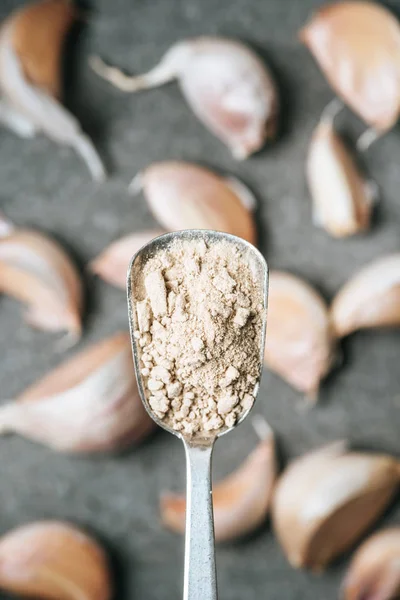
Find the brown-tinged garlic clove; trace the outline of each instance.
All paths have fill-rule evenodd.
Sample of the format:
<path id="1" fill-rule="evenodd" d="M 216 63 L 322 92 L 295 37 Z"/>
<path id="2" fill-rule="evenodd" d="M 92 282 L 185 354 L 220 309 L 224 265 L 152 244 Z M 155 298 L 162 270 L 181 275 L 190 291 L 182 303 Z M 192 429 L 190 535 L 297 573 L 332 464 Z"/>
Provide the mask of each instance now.
<path id="1" fill-rule="evenodd" d="M 310 401 L 316 401 L 319 387 L 321 381 L 331 368 L 334 356 L 335 345 L 330 326 L 328 309 L 322 297 L 307 283 L 295 276 L 282 271 L 271 271 L 269 281 L 268 318 L 268 334 L 266 338 L 265 357 L 266 365 L 294 387 L 305 394 Z"/>
<path id="2" fill-rule="evenodd" d="M 322 570 L 335 558 L 350 548 L 382 513 L 390 502 L 398 488 L 400 481 L 400 466 L 397 460 L 387 455 L 379 454 L 349 452 L 343 443 L 335 443 L 307 454 L 289 465 L 277 483 L 272 504 L 272 514 L 274 529 L 291 565 L 297 568 L 309 568 L 316 571 Z"/>
<path id="3" fill-rule="evenodd" d="M 277 472 L 274 435 L 267 423 L 260 418 L 255 421 L 255 426 L 262 439 L 258 445 L 237 470 L 223 480 L 213 486 L 213 499 L 215 538 L 217 542 L 222 542 L 235 539 L 252 532 L 264 522 L 268 513 Z M 166 493 L 161 498 L 160 504 L 161 518 L 164 525 L 171 530 L 178 533 L 185 533 L 185 519 L 186 503 L 185 496 L 176 494 Z"/>
<path id="4" fill-rule="evenodd" d="M 256 228 L 254 219 L 251 209 L 256 204 L 251 193 L 243 184 L 229 178 L 225 178 L 205 168 L 195 164 L 178 161 L 163 161 L 151 165 L 136 176 L 131 185 L 131 191 L 136 192 L 143 189 L 147 202 L 155 217 L 163 227 L 170 231 L 194 228 L 209 229 L 230 233 L 241 237 L 254 244 L 256 239 Z"/>
<path id="5" fill-rule="evenodd" d="M 67 331 L 70 339 L 75 342 L 81 336 L 81 316 L 83 299 L 82 284 L 77 270 L 69 257 L 59 244 L 42 233 L 26 229 L 17 229 L 0 214 L 0 292 L 11 296 L 27 305 L 26 321 L 33 326 L 47 331 Z"/>
<path id="6" fill-rule="evenodd" d="M 400 88 L 398 84 L 400 76 L 400 28 L 397 18 L 387 9 L 378 3 L 359 1 L 345 1 L 326 5 L 320 8 L 300 33 L 301 39 L 312 53 L 330 84 L 339 96 L 368 124 L 380 133 L 391 129 L 398 119 L 400 111 Z"/>
<path id="7" fill-rule="evenodd" d="M 3 23 L 0 34 L 0 122 L 22 138 L 30 138 L 41 132 L 57 143 L 72 147 L 84 161 L 95 180 L 100 181 L 105 180 L 105 170 L 100 158 L 88 136 L 84 134 L 77 120 L 59 101 L 61 64 L 60 55 L 65 37 L 74 17 L 74 8 L 69 0 L 38 0 L 35 4 L 30 4 L 15 12 Z"/>
<path id="8" fill-rule="evenodd" d="M 142 246 L 163 233 L 163 230 L 148 230 L 150 231 L 137 232 L 127 235 L 117 240 L 104 249 L 89 265 L 90 270 L 108 283 L 122 289 L 126 289 L 126 282 L 128 266 L 133 256 Z"/>
<path id="9" fill-rule="evenodd" d="M 199 37 L 177 43 L 166 53 L 159 64 L 146 74 L 135 77 L 127 76 L 117 69 L 105 65 L 97 56 L 90 61 L 94 69 L 98 74 L 122 90 L 131 92 L 159 86 L 174 79 L 178 80 L 183 94 L 196 116 L 224 143 L 230 148 L 236 159 L 243 159 L 262 148 L 266 140 L 274 136 L 277 128 L 278 99 L 275 83 L 269 70 L 256 54 L 243 44 L 232 40 L 215 37 Z"/>
<path id="10" fill-rule="evenodd" d="M 111 600 L 112 592 L 111 576 L 107 558 L 102 548 L 84 532 L 68 523 L 53 521 L 41 521 L 18 527 L 0 538 L 0 588 L 4 591 L 20 596 L 48 600 Z"/>
<path id="11" fill-rule="evenodd" d="M 352 561 L 342 587 L 342 600 L 394 600 L 400 596 L 400 527 L 393 527 L 381 531 L 368 538 L 357 551 Z"/>
<path id="12" fill-rule="evenodd" d="M 336 132 L 330 119 L 323 119 L 318 125 L 313 134 L 309 148 L 306 168 L 308 183 L 313 203 L 313 216 L 315 224 L 323 228 L 334 237 L 343 237 L 353 235 L 369 228 L 371 215 L 374 199 L 373 188 L 362 176 L 353 158 L 343 142 Z"/>
<path id="13" fill-rule="evenodd" d="M 13 34 L 12 39 L 14 50 L 23 67 L 26 77 L 55 98 L 61 99 L 62 93 L 62 56 L 65 38 L 78 15 L 77 10 L 71 0 L 44 0 L 27 4 L 11 16 Z"/>
<path id="14" fill-rule="evenodd" d="M 59 451 L 73 453 L 89 453 L 121 450 L 144 439 L 154 427 L 154 423 L 145 410 L 140 399 L 132 364 L 130 337 L 127 333 L 119 333 L 86 349 L 62 364 L 29 388 L 16 401 L 0 406 L 0 434 L 15 433 Z"/>
<path id="15" fill-rule="evenodd" d="M 400 254 L 391 254 L 375 260 L 363 268 L 351 278 L 339 291 L 333 301 L 331 309 L 331 319 L 334 330 L 338 337 L 343 337 L 359 329 L 365 328 L 396 327 L 400 326 Z"/>

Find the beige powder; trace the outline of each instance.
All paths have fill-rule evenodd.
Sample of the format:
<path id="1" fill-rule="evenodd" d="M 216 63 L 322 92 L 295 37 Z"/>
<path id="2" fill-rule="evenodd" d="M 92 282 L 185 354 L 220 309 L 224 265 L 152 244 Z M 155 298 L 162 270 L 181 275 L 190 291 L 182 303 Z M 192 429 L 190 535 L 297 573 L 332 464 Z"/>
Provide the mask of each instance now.
<path id="1" fill-rule="evenodd" d="M 260 371 L 260 341 L 263 311 L 261 291 L 254 275 L 238 248 L 221 242 L 208 246 L 202 241 L 178 241 L 166 251 L 159 252 L 146 263 L 144 270 L 144 286 L 142 299 L 137 305 L 138 330 L 134 334 L 138 338 L 140 349 L 141 371 L 150 407 L 159 418 L 174 429 L 188 435 L 216 431 L 233 426 L 242 413 L 252 407 Z"/>

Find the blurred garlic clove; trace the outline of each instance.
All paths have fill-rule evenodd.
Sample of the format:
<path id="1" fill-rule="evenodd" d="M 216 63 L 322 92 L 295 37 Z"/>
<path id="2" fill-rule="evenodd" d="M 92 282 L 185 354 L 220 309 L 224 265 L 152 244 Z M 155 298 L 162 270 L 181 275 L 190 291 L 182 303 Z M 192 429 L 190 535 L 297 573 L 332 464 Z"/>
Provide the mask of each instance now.
<path id="1" fill-rule="evenodd" d="M 338 337 L 343 337 L 361 328 L 375 328 L 400 326 L 400 254 L 394 254 L 378 258 L 363 268 L 348 281 L 339 291 L 333 301 L 331 309 L 331 318 L 334 331 Z"/>
<path id="2" fill-rule="evenodd" d="M 256 204 L 253 195 L 243 184 L 231 178 L 225 178 L 205 168 L 195 164 L 178 161 L 165 161 L 152 164 L 134 178 L 130 187 L 131 191 L 135 193 L 142 189 L 153 214 L 162 226 L 171 231 L 194 228 L 212 229 L 225 232 L 239 236 L 254 244 L 256 239 L 256 228 L 254 219 L 251 209 Z"/>
<path id="3" fill-rule="evenodd" d="M 312 53 L 328 81 L 335 91 L 351 108 L 359 116 L 378 133 L 383 133 L 392 128 L 398 119 L 400 111 L 400 88 L 398 84 L 400 76 L 400 26 L 396 17 L 382 5 L 373 2 L 345 1 L 326 5 L 319 9 L 300 33 L 300 38 Z"/>
<path id="4" fill-rule="evenodd" d="M 0 589 L 19 596 L 52 600 L 111 600 L 112 592 L 111 576 L 106 555 L 101 547 L 83 531 L 69 524 L 55 521 L 41 521 L 18 527 L 0 538 Z"/>
<path id="5" fill-rule="evenodd" d="M 278 100 L 276 86 L 269 69 L 254 52 L 240 42 L 216 37 L 200 37 L 176 43 L 164 56 L 159 64 L 147 73 L 136 77 L 127 76 L 117 69 L 107 66 L 97 57 L 92 57 L 91 64 L 96 72 L 115 86 L 127 92 L 131 92 L 159 86 L 175 79 L 179 81 L 182 93 L 195 114 L 204 125 L 226 145 L 230 148 L 235 158 L 243 159 L 262 148 L 267 139 L 274 137 L 277 126 Z"/>
<path id="6" fill-rule="evenodd" d="M 334 130 L 332 121 L 324 118 L 319 124 L 313 134 L 309 149 L 307 163 L 307 179 L 313 202 L 313 215 L 315 224 L 323 228 L 334 237 L 343 237 L 353 235 L 369 228 L 372 209 L 374 201 L 373 187 L 364 180 L 353 158 L 341 139 Z"/>
<path id="7" fill-rule="evenodd" d="M 253 531 L 264 522 L 269 511 L 273 488 L 277 473 L 274 435 L 270 427 L 260 416 L 255 421 L 255 426 L 261 438 L 260 442 L 238 469 L 223 480 L 213 486 L 213 500 L 215 539 L 219 542 L 223 542 L 241 537 Z M 169 529 L 175 532 L 184 534 L 185 530 L 186 499 L 184 495 L 166 493 L 161 496 L 160 507 L 162 523 Z"/>
<path id="8" fill-rule="evenodd" d="M 343 442 L 338 442 L 309 453 L 293 462 L 284 472 L 276 486 L 272 506 L 272 514 L 274 529 L 291 565 L 296 568 L 309 568 L 316 571 L 322 570 L 335 558 L 350 548 L 383 512 L 393 497 L 400 483 L 400 466 L 398 461 L 390 456 L 379 454 L 348 452 Z"/>
<path id="9" fill-rule="evenodd" d="M 266 365 L 299 391 L 304 392 L 310 401 L 316 401 L 319 387 L 321 381 L 331 368 L 335 353 L 335 345 L 330 326 L 328 309 L 323 299 L 310 285 L 291 274 L 281 271 L 271 271 L 269 279 L 268 317 L 268 334 L 266 338 L 265 357 Z"/>
<path id="10" fill-rule="evenodd" d="M 126 289 L 126 282 L 128 266 L 133 256 L 142 246 L 163 233 L 163 230 L 148 230 L 150 231 L 137 232 L 127 235 L 117 240 L 104 249 L 89 265 L 90 270 L 108 283 L 122 289 Z"/>
<path id="11" fill-rule="evenodd" d="M 351 563 L 342 588 L 342 600 L 394 600 L 399 597 L 400 591 L 400 526 L 381 531 L 367 539 L 357 551 Z"/>
<path id="12" fill-rule="evenodd" d="M 40 0 L 33 4 L 29 4 L 12 14 L 3 24 L 0 34 L 0 122 L 22 138 L 30 138 L 41 132 L 57 143 L 72 147 L 85 162 L 94 180 L 101 181 L 105 179 L 105 169 L 90 139 L 83 132 L 76 118 L 60 103 L 61 71 L 61 58 L 63 43 L 75 16 L 75 10 L 70 0 Z"/>
<path id="13" fill-rule="evenodd" d="M 15 433 L 59 451 L 73 453 L 117 451 L 144 439 L 155 425 L 146 412 L 140 399 L 132 364 L 130 337 L 127 333 L 119 333 L 90 347 L 62 364 L 29 388 L 16 401 L 0 406 L 0 434 Z"/>
<path id="14" fill-rule="evenodd" d="M 55 331 L 67 331 L 72 343 L 78 340 L 81 334 L 81 318 L 83 299 L 82 284 L 77 270 L 69 257 L 58 243 L 41 233 L 26 229 L 17 229 L 0 214 L 0 292 L 11 296 L 27 305 L 26 320 L 29 324 L 42 330 Z"/>

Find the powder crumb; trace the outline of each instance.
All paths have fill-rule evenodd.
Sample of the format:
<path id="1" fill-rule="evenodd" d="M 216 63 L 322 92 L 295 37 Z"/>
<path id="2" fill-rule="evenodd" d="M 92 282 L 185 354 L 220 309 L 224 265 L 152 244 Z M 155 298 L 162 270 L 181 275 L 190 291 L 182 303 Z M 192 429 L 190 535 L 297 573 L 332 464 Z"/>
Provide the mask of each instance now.
<path id="1" fill-rule="evenodd" d="M 152 271 L 145 278 L 145 287 L 151 305 L 151 309 L 156 317 L 167 314 L 167 303 L 165 282 L 161 271 Z"/>
<path id="2" fill-rule="evenodd" d="M 185 435 L 212 435 L 225 428 L 232 427 L 242 415 L 250 409 L 254 401 L 256 386 L 260 373 L 259 349 L 263 316 L 263 306 L 261 290 L 252 270 L 238 248 L 229 243 L 217 242 L 208 247 L 204 240 L 194 241 L 178 241 L 148 260 L 144 268 L 144 286 L 137 285 L 143 295 L 137 303 L 141 372 L 150 407 L 158 417 L 169 426 Z"/>

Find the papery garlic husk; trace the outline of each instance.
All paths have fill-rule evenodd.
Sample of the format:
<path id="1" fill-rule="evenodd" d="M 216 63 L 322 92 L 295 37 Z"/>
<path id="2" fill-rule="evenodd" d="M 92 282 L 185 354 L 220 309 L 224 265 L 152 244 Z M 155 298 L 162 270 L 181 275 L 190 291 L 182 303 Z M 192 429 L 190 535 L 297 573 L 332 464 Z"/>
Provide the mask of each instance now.
<path id="1" fill-rule="evenodd" d="M 137 232 L 127 235 L 117 240 L 104 249 L 89 265 L 89 269 L 108 283 L 122 289 L 126 289 L 126 282 L 128 266 L 133 256 L 141 247 L 149 242 L 156 237 L 163 234 L 164 230 L 148 230 L 150 231 Z"/>
<path id="2" fill-rule="evenodd" d="M 95 180 L 100 181 L 105 180 L 105 169 L 90 139 L 83 132 L 76 118 L 60 103 L 61 53 L 64 40 L 73 20 L 75 11 L 70 0 L 40 0 L 33 4 L 29 4 L 14 13 L 3 23 L 0 33 L 0 122 L 22 138 L 31 138 L 40 132 L 59 144 L 72 147 L 84 161 Z"/>
<path id="3" fill-rule="evenodd" d="M 333 301 L 331 309 L 331 318 L 334 331 L 338 337 L 343 337 L 359 329 L 368 328 L 400 327 L 400 254 L 393 254 L 376 259 L 356 273 L 339 291 Z"/>
<path id="4" fill-rule="evenodd" d="M 127 76 L 117 69 L 107 66 L 97 57 L 92 58 L 92 65 L 96 72 L 117 87 L 127 92 L 131 92 L 159 86 L 175 79 L 179 82 L 183 95 L 199 120 L 224 143 L 229 147 L 235 158 L 243 159 L 262 148 L 266 140 L 274 136 L 277 128 L 278 99 L 275 83 L 269 70 L 257 55 L 242 43 L 227 39 L 215 37 L 200 37 L 176 43 L 164 56 L 159 64 L 147 73 L 136 77 Z"/>
<path id="5" fill-rule="evenodd" d="M 262 439 L 258 445 L 237 470 L 224 479 L 213 486 L 213 500 L 215 539 L 219 542 L 223 542 L 241 537 L 251 532 L 264 523 L 268 513 L 277 472 L 274 434 L 265 421 L 259 419 L 256 425 Z M 186 499 L 184 495 L 164 493 L 161 498 L 160 505 L 161 519 L 163 524 L 172 531 L 183 534 L 185 530 Z"/>
<path id="6" fill-rule="evenodd" d="M 239 236 L 254 244 L 256 240 L 256 228 L 253 213 L 255 202 L 254 196 L 243 184 L 234 178 L 225 178 L 204 167 L 191 163 L 180 161 L 165 161 L 152 164 L 135 177 L 130 187 L 132 192 L 136 192 L 142 189 L 150 208 L 158 222 L 169 231 L 195 228 L 221 231 Z"/>
<path id="7" fill-rule="evenodd" d="M 331 235 L 335 237 L 346 237 L 369 229 L 372 208 L 374 201 L 374 187 L 363 178 L 353 158 L 343 142 L 336 132 L 330 119 L 323 119 L 314 131 L 309 148 L 306 168 L 308 183 L 313 203 L 313 219 L 315 224 L 323 228 Z"/>
<path id="8" fill-rule="evenodd" d="M 380 454 L 349 452 L 344 442 L 337 442 L 307 454 L 291 463 L 277 482 L 272 505 L 272 516 L 274 529 L 291 565 L 296 568 L 309 568 L 316 571 L 322 570 L 335 558 L 350 548 L 383 512 L 393 497 L 398 488 L 400 480 L 400 462 L 391 456 Z"/>
<path id="9" fill-rule="evenodd" d="M 59 451 L 73 453 L 89 453 L 121 450 L 144 439 L 154 427 L 154 423 L 145 410 L 140 399 L 132 363 L 130 339 L 128 333 L 119 333 L 101 342 L 93 345 L 59 366 L 29 388 L 13 402 L 0 406 L 0 434 L 15 433 Z"/>
<path id="10" fill-rule="evenodd" d="M 66 331 L 71 342 L 78 341 L 82 330 L 81 318 L 83 299 L 82 283 L 77 269 L 61 246 L 45 234 L 32 230 L 16 228 L 0 214 L 0 293 L 9 295 L 25 304 L 27 308 L 25 319 L 31 325 L 39 329 L 56 332 Z"/>
<path id="11" fill-rule="evenodd" d="M 106 555 L 98 543 L 78 528 L 68 523 L 53 521 L 40 521 L 18 527 L 0 538 L 0 589 L 19 596 L 49 600 L 111 600 L 112 594 L 111 575 Z"/>
<path id="12" fill-rule="evenodd" d="M 300 37 L 312 53 L 330 84 L 338 95 L 368 124 L 380 133 L 384 132 L 392 128 L 398 119 L 400 111 L 400 26 L 396 17 L 382 5 L 373 2 L 353 1 L 346 1 L 326 5 L 319 9 L 301 32 Z"/>
<path id="13" fill-rule="evenodd" d="M 397 600 L 400 595 L 400 527 L 393 527 L 378 532 L 367 539 L 357 551 L 351 563 L 342 588 L 342 600 Z"/>
<path id="14" fill-rule="evenodd" d="M 265 356 L 265 362 L 269 369 L 275 372 L 295 388 L 304 393 L 309 401 L 313 402 L 317 400 L 320 383 L 332 366 L 335 355 L 335 344 L 330 325 L 328 309 L 322 297 L 307 283 L 295 276 L 283 271 L 271 271 L 269 279 L 268 317 L 268 333 L 266 337 Z"/>

